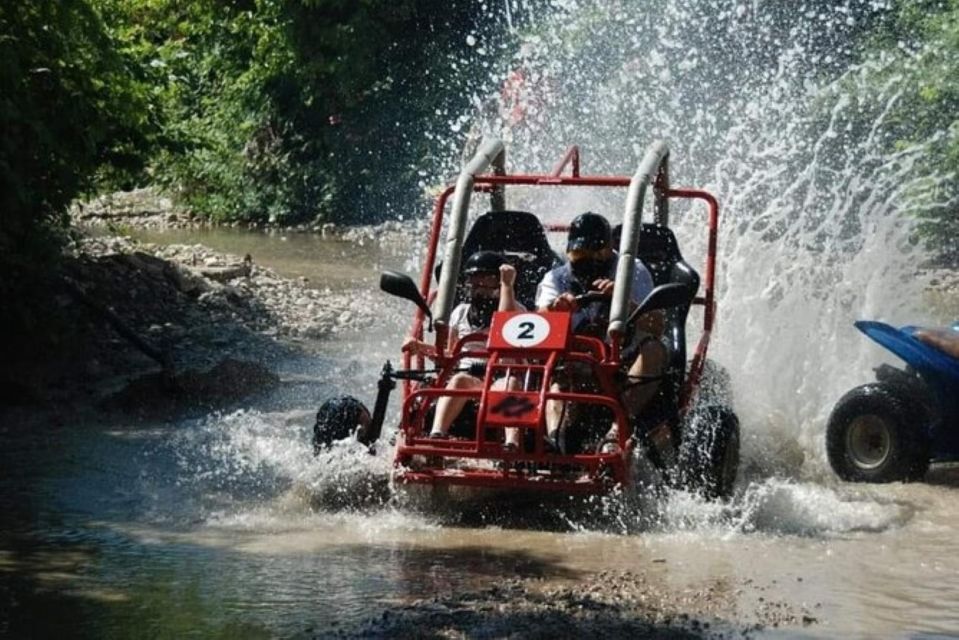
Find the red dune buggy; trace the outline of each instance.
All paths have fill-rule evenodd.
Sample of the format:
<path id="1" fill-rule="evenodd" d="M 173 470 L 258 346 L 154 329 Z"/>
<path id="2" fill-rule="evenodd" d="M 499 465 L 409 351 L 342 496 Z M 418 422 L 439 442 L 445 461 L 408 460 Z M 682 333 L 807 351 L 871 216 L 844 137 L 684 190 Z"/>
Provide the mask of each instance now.
<path id="1" fill-rule="evenodd" d="M 739 463 L 739 425 L 721 380 L 721 370 L 705 360 L 716 313 L 714 290 L 718 215 L 717 199 L 705 191 L 669 187 L 668 148 L 660 141 L 650 146 L 633 176 L 581 176 L 578 149 L 572 146 L 550 174 L 505 174 L 505 149 L 500 141 L 488 141 L 436 201 L 426 259 L 418 287 L 403 273 L 384 272 L 380 288 L 417 304 L 411 335 L 422 340 L 425 332 L 433 333 L 437 356 L 434 363 L 405 353 L 401 369 L 384 366 L 372 415 L 355 399 L 334 398 L 321 408 L 313 437 L 316 449 L 339 437 L 355 437 L 369 445 L 379 438 L 394 381 L 402 380 L 402 407 L 395 447 L 394 485 L 459 486 L 593 495 L 632 485 L 636 458 L 644 454 L 671 480 L 712 498 L 726 498 L 732 491 Z M 565 232 L 566 225 L 545 224 L 533 213 L 506 209 L 506 186 L 627 188 L 619 242 L 615 283 L 608 313 L 608 330 L 603 338 L 576 334 L 571 329 L 571 312 L 535 312 L 534 299 L 537 284 L 560 260 L 548 243 L 547 232 Z M 515 295 L 529 312 L 496 312 L 488 333 L 461 336 L 449 350 L 449 314 L 463 295 L 462 259 L 480 250 L 499 252 L 517 268 Z M 669 354 L 652 410 L 632 417 L 622 401 L 632 324 L 639 315 L 661 309 Z M 669 203 L 673 198 L 704 201 L 708 211 L 708 251 L 703 288 L 697 272 L 683 260 L 669 222 Z M 471 401 L 453 425 L 448 439 L 428 438 L 432 413 L 442 396 L 467 396 Z M 571 408 L 562 424 L 565 446 L 560 450 L 547 446 L 545 408 L 548 400 L 560 400 Z M 630 301 L 633 258 L 640 258 L 653 276 L 655 288 L 637 309 Z M 686 322 L 691 305 L 704 306 L 702 333 L 692 358 L 687 363 Z M 469 202 L 475 192 L 490 194 L 490 211 L 478 217 L 467 230 Z M 588 389 L 553 386 L 573 366 L 592 379 Z M 480 389 L 447 389 L 450 377 L 465 370 L 484 380 Z M 524 437 L 519 449 L 504 446 L 505 429 L 520 429 Z M 653 221 L 642 223 L 642 205 L 647 188 L 652 187 Z M 448 231 L 442 263 L 437 266 L 440 232 L 449 208 Z M 492 384 L 505 376 L 519 382 L 509 389 Z"/>

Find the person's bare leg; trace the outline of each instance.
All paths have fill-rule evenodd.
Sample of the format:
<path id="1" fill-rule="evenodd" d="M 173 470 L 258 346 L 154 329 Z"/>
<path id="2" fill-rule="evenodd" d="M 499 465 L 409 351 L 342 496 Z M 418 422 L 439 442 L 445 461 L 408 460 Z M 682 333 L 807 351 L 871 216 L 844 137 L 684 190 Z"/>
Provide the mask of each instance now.
<path id="1" fill-rule="evenodd" d="M 631 417 L 640 416 L 648 406 L 660 387 L 660 381 L 656 380 L 643 381 L 644 377 L 661 375 L 665 368 L 669 350 L 658 340 L 648 340 L 642 347 L 638 356 L 628 372 L 630 386 L 623 393 L 624 404 Z M 675 445 L 670 429 L 664 425 L 660 425 L 647 434 L 661 464 L 670 465 L 675 462 Z M 615 425 L 610 435 L 615 438 L 618 436 Z"/>
<path id="2" fill-rule="evenodd" d="M 653 380 L 645 381 L 644 378 L 661 375 L 665 367 L 667 356 L 667 348 L 658 340 L 649 340 L 643 346 L 636 359 L 628 371 L 629 385 L 623 393 L 624 402 L 627 408 L 633 416 L 639 415 L 655 395 L 659 388 L 659 380 Z"/>
<path id="3" fill-rule="evenodd" d="M 511 376 L 506 378 L 502 378 L 494 382 L 491 386 L 491 390 L 518 390 L 520 386 L 519 382 L 515 377 Z M 520 442 L 520 428 L 506 428 L 504 437 L 506 445 L 511 446 L 518 449 Z"/>
<path id="4" fill-rule="evenodd" d="M 565 402 L 558 400 L 547 400 L 545 410 L 545 419 L 547 430 L 547 437 L 551 438 L 555 444 L 558 442 L 558 432 L 565 408 Z M 560 385 L 553 383 L 550 388 L 550 391 L 555 393 L 561 391 Z"/>
<path id="5" fill-rule="evenodd" d="M 437 402 L 437 406 L 430 434 L 431 436 L 439 434 L 446 435 L 449 431 L 451 424 L 461 412 L 469 398 L 465 397 L 442 396 Z M 457 373 L 451 378 L 446 387 L 448 389 L 475 389 L 481 387 L 483 383 L 480 379 L 465 373 Z"/>

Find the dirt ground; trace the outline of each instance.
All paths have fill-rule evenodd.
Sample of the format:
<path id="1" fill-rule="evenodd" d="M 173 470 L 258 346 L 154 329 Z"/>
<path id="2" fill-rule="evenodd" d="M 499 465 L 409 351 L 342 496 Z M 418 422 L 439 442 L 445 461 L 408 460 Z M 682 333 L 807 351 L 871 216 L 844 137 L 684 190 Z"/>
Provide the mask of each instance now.
<path id="1" fill-rule="evenodd" d="M 785 602 L 767 599 L 762 594 L 766 587 L 748 580 L 731 588 L 755 592 L 755 604 L 751 611 L 737 611 L 728 595 L 731 584 L 713 585 L 697 590 L 668 591 L 649 582 L 643 573 L 628 572 L 603 572 L 591 578 L 562 586 L 545 586 L 535 580 L 514 580 L 480 591 L 451 594 L 384 609 L 379 617 L 371 619 L 358 630 L 325 630 L 314 637 L 323 637 L 329 634 L 345 638 L 565 638 L 600 637 L 608 639 L 663 638 L 751 638 L 756 632 L 781 626 L 804 627 L 818 623 L 814 611 L 800 610 Z"/>

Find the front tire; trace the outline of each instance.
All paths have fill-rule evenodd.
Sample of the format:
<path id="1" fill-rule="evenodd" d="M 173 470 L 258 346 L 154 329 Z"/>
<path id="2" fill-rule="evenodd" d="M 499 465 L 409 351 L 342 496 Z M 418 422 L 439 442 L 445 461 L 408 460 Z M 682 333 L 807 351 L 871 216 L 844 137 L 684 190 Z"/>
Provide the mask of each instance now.
<path id="1" fill-rule="evenodd" d="M 317 413 L 313 433 L 313 445 L 314 455 L 319 453 L 337 441 L 356 436 L 359 430 L 368 427 L 371 420 L 370 413 L 362 402 L 351 396 L 345 395 L 330 398 L 321 405 Z"/>
<path id="2" fill-rule="evenodd" d="M 894 388 L 882 383 L 870 383 L 853 389 L 844 395 L 833 410 L 828 421 L 826 444 L 830 465 L 838 476 L 847 481 L 880 483 L 921 479 L 925 475 L 930 462 L 927 430 L 928 426 L 928 415 Z"/>
<path id="3" fill-rule="evenodd" d="M 704 405 L 729 407 L 734 404 L 731 375 L 726 367 L 711 359 L 705 359 L 698 394 L 699 402 Z"/>
<path id="4" fill-rule="evenodd" d="M 681 442 L 679 462 L 680 482 L 685 488 L 699 493 L 709 500 L 726 500 L 732 496 L 739 467 L 740 455 L 740 431 L 738 417 L 730 408 L 721 406 L 708 406 L 688 416 Z"/>

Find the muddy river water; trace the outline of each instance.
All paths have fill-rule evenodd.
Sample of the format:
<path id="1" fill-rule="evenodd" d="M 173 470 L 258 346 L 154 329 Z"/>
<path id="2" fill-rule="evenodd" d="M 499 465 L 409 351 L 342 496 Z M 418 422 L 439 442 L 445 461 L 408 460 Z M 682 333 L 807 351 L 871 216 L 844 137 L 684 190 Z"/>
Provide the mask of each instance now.
<path id="1" fill-rule="evenodd" d="M 729 505 L 710 505 L 680 493 L 649 501 L 642 513 L 595 518 L 563 505 L 544 505 L 542 520 L 525 504 L 522 519 L 500 504 L 495 518 L 457 513 L 418 514 L 382 503 L 379 495 L 389 453 L 372 457 L 346 447 L 316 461 L 308 449 L 311 412 L 324 396 L 348 390 L 371 399 L 378 364 L 393 355 L 407 320 L 391 318 L 377 335 L 347 335 L 321 345 L 321 355 L 287 363 L 281 390 L 216 414 L 191 416 L 176 423 L 102 424 L 93 417 L 86 423 L 25 430 L 7 424 L 0 456 L 0 637 L 193 638 L 322 637 L 351 629 L 393 607 L 458 590 L 483 589 L 515 577 L 542 579 L 544 584 L 581 584 L 607 572 L 637 572 L 679 609 L 693 593 L 712 593 L 714 630 L 763 620 L 758 612 L 780 606 L 802 614 L 788 623 L 751 632 L 751 638 L 929 638 L 959 635 L 959 469 L 935 469 L 925 483 L 868 486 L 840 483 L 821 462 L 797 468 L 747 458 L 736 497 Z M 399 253 L 301 235 L 269 236 L 222 232 L 190 233 L 189 240 L 239 254 L 252 253 L 257 262 L 321 286 L 372 287 L 379 268 L 409 268 Z M 364 497 L 343 508 L 342 494 Z M 743 421 L 744 435 L 764 427 Z M 183 241 L 172 233 L 161 240 Z M 822 453 L 807 449 L 807 460 Z"/>

